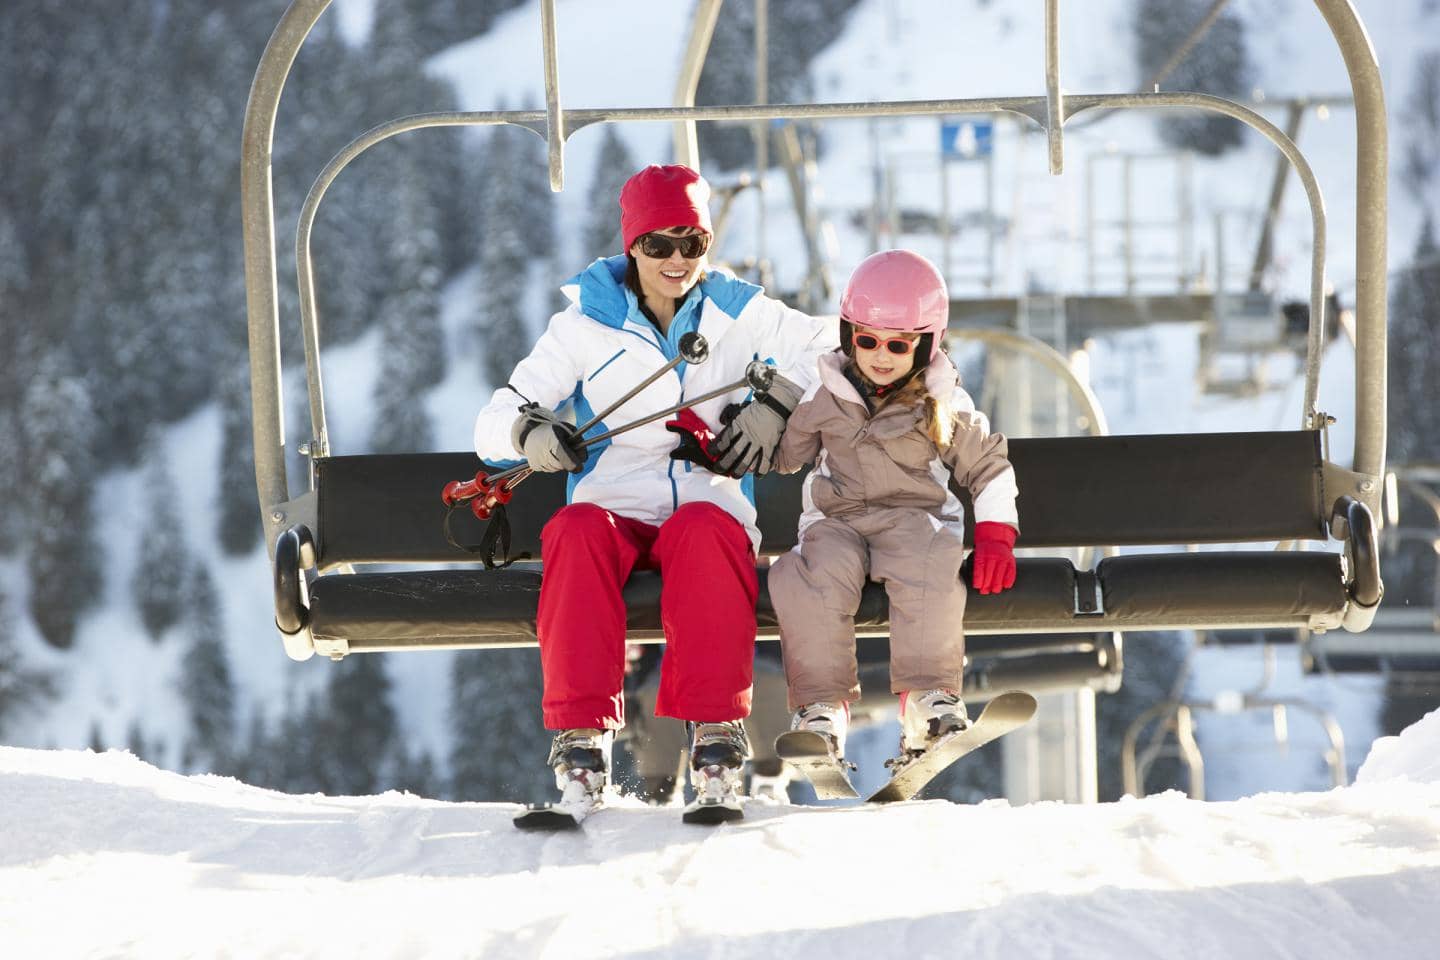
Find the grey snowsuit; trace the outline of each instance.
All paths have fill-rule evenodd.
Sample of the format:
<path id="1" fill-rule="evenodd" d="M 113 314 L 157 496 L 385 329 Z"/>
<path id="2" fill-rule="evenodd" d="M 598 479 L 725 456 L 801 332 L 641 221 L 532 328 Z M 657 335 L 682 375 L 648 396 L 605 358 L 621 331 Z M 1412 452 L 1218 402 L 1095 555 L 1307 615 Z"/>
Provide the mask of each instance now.
<path id="1" fill-rule="evenodd" d="M 806 483 L 798 546 L 775 560 L 769 572 L 769 593 L 777 613 L 791 709 L 816 701 L 854 701 L 859 695 L 853 620 L 867 577 L 885 585 L 890 603 L 891 691 L 961 687 L 964 658 L 963 616 L 967 592 L 959 574 L 964 557 L 962 506 L 947 485 L 951 476 L 971 493 L 976 522 L 997 521 L 1018 527 L 1015 480 L 1003 435 L 989 433 L 987 421 L 961 386 L 954 366 L 942 352 L 925 368 L 925 385 L 933 397 L 948 398 L 956 420 L 951 444 L 940 450 L 925 429 L 923 405 L 881 404 L 873 414 L 842 371 L 846 358 L 838 351 L 819 357 L 820 382 L 809 391 L 788 421 L 774 468 L 788 474 L 815 463 Z"/>

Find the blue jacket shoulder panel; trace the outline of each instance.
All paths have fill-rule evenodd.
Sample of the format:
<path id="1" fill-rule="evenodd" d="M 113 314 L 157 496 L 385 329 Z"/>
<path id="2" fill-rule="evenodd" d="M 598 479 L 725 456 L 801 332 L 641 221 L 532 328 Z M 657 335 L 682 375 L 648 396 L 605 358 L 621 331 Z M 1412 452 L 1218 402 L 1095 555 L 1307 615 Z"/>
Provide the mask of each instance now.
<path id="1" fill-rule="evenodd" d="M 737 317 L 755 296 L 763 291 L 761 287 L 738 278 L 726 271 L 713 270 L 707 271 L 705 280 L 700 285 L 702 293 L 727 315 Z"/>
<path id="2" fill-rule="evenodd" d="M 594 260 L 585 270 L 565 282 L 564 287 L 578 287 L 577 304 L 581 312 L 606 325 L 617 328 L 622 327 L 630 309 L 624 283 L 627 261 L 624 255 Z"/>

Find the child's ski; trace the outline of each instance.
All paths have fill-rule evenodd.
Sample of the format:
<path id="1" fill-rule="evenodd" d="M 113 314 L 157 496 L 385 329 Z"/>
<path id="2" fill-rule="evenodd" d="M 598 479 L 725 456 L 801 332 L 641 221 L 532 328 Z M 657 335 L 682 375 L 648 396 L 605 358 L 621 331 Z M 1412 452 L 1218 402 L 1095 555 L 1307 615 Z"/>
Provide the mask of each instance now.
<path id="1" fill-rule="evenodd" d="M 797 768 L 812 785 L 818 799 L 845 799 L 859 797 L 847 773 L 854 766 L 833 755 L 828 737 L 820 733 L 802 730 L 784 732 L 775 739 L 776 754 Z"/>
<path id="2" fill-rule="evenodd" d="M 1036 701 L 1029 693 L 1008 690 L 992 699 L 977 718 L 964 730 L 942 737 L 924 753 L 908 761 L 902 760 L 895 765 L 891 779 L 868 798 L 867 802 L 886 803 L 911 799 L 936 776 L 966 754 L 1022 726 L 1032 718 L 1036 709 Z"/>

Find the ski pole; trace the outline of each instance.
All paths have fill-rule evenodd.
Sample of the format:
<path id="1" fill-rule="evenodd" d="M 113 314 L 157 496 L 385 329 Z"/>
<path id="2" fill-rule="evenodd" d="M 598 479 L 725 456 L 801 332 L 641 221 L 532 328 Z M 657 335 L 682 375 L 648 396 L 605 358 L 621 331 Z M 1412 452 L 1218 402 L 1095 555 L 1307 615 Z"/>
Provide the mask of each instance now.
<path id="1" fill-rule="evenodd" d="M 709 357 L 708 341 L 697 332 L 691 332 L 681 336 L 678 355 L 606 408 L 595 415 L 584 424 L 576 428 L 576 433 L 581 434 L 636 396 L 646 388 L 683 361 L 693 365 L 704 363 Z"/>
<path id="2" fill-rule="evenodd" d="M 689 398 L 680 403 L 627 424 L 586 439 L 579 446 L 586 447 L 634 429 L 677 412 L 686 407 L 691 407 L 747 386 L 756 394 L 768 394 L 775 375 L 775 368 L 759 360 L 747 364 L 745 377 L 735 382 L 708 392 L 698 397 Z"/>
<path id="3" fill-rule="evenodd" d="M 484 495 L 492 504 L 508 502 L 508 493 L 531 472 L 527 461 L 492 475 L 479 470 L 473 481 L 452 481 L 442 490 L 442 501 L 448 506 Z M 709 358 L 708 340 L 697 332 L 689 332 L 681 337 L 676 356 L 607 407 L 576 428 L 576 434 L 580 435 L 640 393 L 683 361 L 695 365 L 703 363 Z"/>
<path id="4" fill-rule="evenodd" d="M 470 510 L 479 520 L 489 519 L 494 508 L 510 501 L 515 487 L 533 472 L 527 462 L 490 477 L 480 470 L 473 481 L 453 481 L 445 487 L 441 498 L 451 508 L 464 500 L 474 498 Z M 675 413 L 684 408 L 699 404 L 747 386 L 756 394 L 767 394 L 776 372 L 773 367 L 761 361 L 753 361 L 747 365 L 745 377 L 739 380 L 649 415 L 632 422 L 586 439 L 578 446 L 587 447 Z"/>

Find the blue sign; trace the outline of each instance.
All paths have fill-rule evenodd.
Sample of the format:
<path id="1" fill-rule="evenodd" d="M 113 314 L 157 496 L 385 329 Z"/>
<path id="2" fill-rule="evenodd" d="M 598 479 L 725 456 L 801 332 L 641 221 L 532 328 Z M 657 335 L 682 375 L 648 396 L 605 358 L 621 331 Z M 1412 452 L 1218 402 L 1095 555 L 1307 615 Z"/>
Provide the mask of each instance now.
<path id="1" fill-rule="evenodd" d="M 942 157 L 946 159 L 967 160 L 990 156 L 993 148 L 993 122 L 989 120 L 942 120 L 940 128 Z"/>

